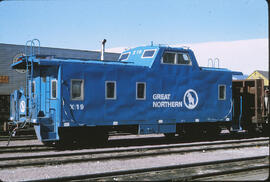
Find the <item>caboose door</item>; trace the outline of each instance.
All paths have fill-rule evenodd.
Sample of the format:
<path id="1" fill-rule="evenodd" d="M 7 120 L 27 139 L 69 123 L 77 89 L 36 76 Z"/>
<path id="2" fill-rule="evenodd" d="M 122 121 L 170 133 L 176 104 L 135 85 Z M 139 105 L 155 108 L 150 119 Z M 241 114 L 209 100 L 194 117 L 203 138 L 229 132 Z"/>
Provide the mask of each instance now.
<path id="1" fill-rule="evenodd" d="M 57 90 L 58 84 L 58 68 L 56 67 L 41 67 L 40 72 L 40 78 L 37 85 L 37 91 L 40 92 L 36 95 L 39 97 L 37 98 L 38 108 L 37 106 L 38 112 L 38 117 L 42 117 L 41 129 L 40 127 L 42 139 L 55 139 L 57 131 L 56 132 L 57 117 L 58 113 L 57 108 L 59 101 Z"/>

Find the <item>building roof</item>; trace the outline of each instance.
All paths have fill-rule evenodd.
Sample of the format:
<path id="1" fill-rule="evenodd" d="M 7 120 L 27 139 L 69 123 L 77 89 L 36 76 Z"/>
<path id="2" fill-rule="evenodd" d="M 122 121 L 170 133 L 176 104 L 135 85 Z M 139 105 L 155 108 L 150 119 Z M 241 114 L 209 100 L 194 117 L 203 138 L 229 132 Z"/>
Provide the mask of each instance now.
<path id="1" fill-rule="evenodd" d="M 269 79 L 269 72 L 267 71 L 255 70 L 264 76 L 265 78 Z"/>

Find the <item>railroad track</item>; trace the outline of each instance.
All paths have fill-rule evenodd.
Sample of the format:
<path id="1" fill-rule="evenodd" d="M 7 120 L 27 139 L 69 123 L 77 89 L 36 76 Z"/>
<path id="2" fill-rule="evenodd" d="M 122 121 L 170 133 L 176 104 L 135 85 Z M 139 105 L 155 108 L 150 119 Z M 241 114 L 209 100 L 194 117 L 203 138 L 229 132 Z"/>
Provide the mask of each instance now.
<path id="1" fill-rule="evenodd" d="M 269 146 L 269 138 L 264 138 L 262 139 L 252 139 L 236 141 L 211 142 L 192 144 L 179 144 L 160 146 L 141 147 L 120 149 L 99 150 L 83 152 L 75 152 L 63 153 L 40 155 L 35 155 L 8 157 L 4 157 L 0 158 L 0 169 L 13 168 L 28 166 L 41 166 L 74 163 L 94 161 L 115 160 L 136 158 L 145 157 L 174 154 L 180 154 L 196 152 L 203 152 L 217 150 L 224 150 L 228 149 L 265 146 Z"/>
<path id="2" fill-rule="evenodd" d="M 34 135 L 19 135 L 17 136 L 11 137 L 10 141 L 25 140 L 34 140 L 38 138 Z M 9 136 L 0 136 L 0 141 L 8 141 L 9 140 Z"/>
<path id="3" fill-rule="evenodd" d="M 206 162 L 195 163 L 178 165 L 165 166 L 159 167 L 147 168 L 131 170 L 125 170 L 114 172 L 109 172 L 93 174 L 70 176 L 61 177 L 55 178 L 51 178 L 39 180 L 32 180 L 33 182 L 42 181 L 46 181 L 50 182 L 55 181 L 146 181 L 184 181 L 199 180 L 203 178 L 242 172 L 263 169 L 269 169 L 269 156 L 267 155 L 260 156 L 241 158 L 222 160 Z"/>
<path id="4" fill-rule="evenodd" d="M 7 153 L 24 153 L 35 152 L 39 152 L 50 151 L 54 149 L 53 147 L 48 147 L 44 145 L 19 145 L 15 146 L 0 146 L 0 154 Z"/>
<path id="5" fill-rule="evenodd" d="M 14 146 L 0 146 L 0 154 L 7 153 L 22 153 L 39 152 L 50 151 L 55 149 L 54 147 L 50 147 L 43 145 L 16 145 Z M 216 144 L 221 143 L 219 144 L 234 143 L 239 143 L 252 142 L 250 141 L 257 142 L 270 140 L 267 138 L 258 138 L 256 139 L 245 139 L 234 141 L 221 141 L 223 142 L 217 141 L 213 142 L 209 142 L 190 144 L 171 144 L 170 146 L 171 148 L 176 147 L 180 146 L 178 145 L 187 146 L 194 146 L 207 145 Z M 112 145 L 114 144 L 109 144 L 106 146 L 107 145 L 102 146 L 105 148 L 112 147 L 116 147 Z M 82 148 L 78 147 L 80 148 L 72 148 L 73 150 L 75 149 L 79 150 L 80 149 L 87 149 L 87 147 Z M 61 149 L 61 148 L 57 151 L 61 151 L 65 150 L 65 148 Z M 158 148 L 157 146 L 156 148 Z M 68 147 L 67 149 L 69 149 Z"/>
<path id="6" fill-rule="evenodd" d="M 22 153 L 39 152 L 50 151 L 55 149 L 56 150 L 60 151 L 72 149 L 72 150 L 87 149 L 93 149 L 93 147 L 98 148 L 96 147 L 103 148 L 111 148 L 113 147 L 126 146 L 122 143 L 126 143 L 126 139 L 122 139 L 118 140 L 114 139 L 112 140 L 111 140 L 106 144 L 102 146 L 80 146 L 64 147 L 56 148 L 43 145 L 26 145 L 6 146 L 0 146 L 0 154 L 7 153 Z M 135 141 L 131 143 L 135 144 L 133 146 L 142 146 L 142 144 L 149 145 L 158 145 L 158 144 L 155 140 L 158 138 L 151 138 L 143 139 L 139 138 L 141 139 L 131 139 Z M 268 138 L 259 138 L 251 139 L 247 138 L 249 139 L 242 139 L 237 141 L 233 141 L 234 142 L 232 143 L 240 142 L 238 143 L 249 141 L 255 141 L 253 142 L 260 141 L 267 141 Z M 184 145 L 186 144 L 181 143 L 182 144 L 173 143 L 177 141 L 172 140 L 171 142 L 160 142 L 160 145 L 164 144 L 173 146 L 174 144 L 177 148 L 178 145 Z M 212 143 L 216 143 L 221 141 L 213 141 L 209 142 L 205 142 L 201 144 L 195 144 L 195 146 L 200 145 L 208 145 Z M 190 142 L 195 142 L 197 141 L 181 141 L 177 140 L 178 143 L 181 142 L 187 142 L 192 143 Z M 227 139 L 229 141 L 222 141 L 222 143 L 230 142 L 233 142 L 231 141 Z M 194 144 L 187 144 L 186 145 L 190 145 L 192 146 Z M 160 138 L 164 139 L 164 136 Z M 202 141 L 198 141 L 196 142 L 201 142 Z M 149 141 L 149 140 L 153 142 L 149 142 Z"/>

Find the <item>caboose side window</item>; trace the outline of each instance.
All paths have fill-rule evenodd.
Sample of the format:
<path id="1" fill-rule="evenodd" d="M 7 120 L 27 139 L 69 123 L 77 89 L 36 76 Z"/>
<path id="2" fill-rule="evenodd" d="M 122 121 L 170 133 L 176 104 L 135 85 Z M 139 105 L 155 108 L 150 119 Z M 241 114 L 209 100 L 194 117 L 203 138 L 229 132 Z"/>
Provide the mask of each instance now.
<path id="1" fill-rule="evenodd" d="M 57 95 L 57 80 L 51 80 L 51 99 L 56 99 Z"/>
<path id="2" fill-rule="evenodd" d="M 225 100 L 226 98 L 226 85 L 219 85 L 218 90 L 218 96 L 219 100 Z"/>
<path id="3" fill-rule="evenodd" d="M 175 62 L 175 55 L 177 54 L 170 52 L 165 52 L 163 55 L 162 59 L 162 63 L 170 64 L 174 64 Z"/>
<path id="4" fill-rule="evenodd" d="M 71 99 L 74 100 L 83 100 L 84 98 L 84 82 L 83 80 L 75 79 L 73 80 L 71 80 Z"/>
<path id="5" fill-rule="evenodd" d="M 145 100 L 146 98 L 146 83 L 142 82 L 137 82 L 136 85 L 136 99 L 139 100 Z"/>
<path id="6" fill-rule="evenodd" d="M 116 99 L 116 82 L 114 81 L 106 81 L 105 84 L 106 85 L 105 88 L 106 89 L 105 92 L 106 95 L 105 96 L 106 99 Z"/>
<path id="7" fill-rule="evenodd" d="M 184 53 L 178 53 L 177 56 L 177 64 L 190 65 L 191 65 L 191 62 L 188 55 Z"/>

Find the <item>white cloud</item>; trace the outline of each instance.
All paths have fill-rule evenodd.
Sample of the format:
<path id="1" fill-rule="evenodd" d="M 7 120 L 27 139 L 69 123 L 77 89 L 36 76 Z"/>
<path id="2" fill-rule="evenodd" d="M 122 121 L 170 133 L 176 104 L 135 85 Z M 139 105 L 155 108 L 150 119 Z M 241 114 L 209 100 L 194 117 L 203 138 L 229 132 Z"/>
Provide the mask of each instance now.
<path id="1" fill-rule="evenodd" d="M 234 71 L 240 71 L 246 74 L 250 74 L 256 70 L 261 70 L 268 71 L 268 62 L 269 58 L 268 43 L 268 39 L 251 39 L 249 40 L 243 40 L 223 42 L 211 42 L 188 44 L 183 44 L 171 45 L 171 47 L 178 47 L 187 46 L 193 50 L 199 65 L 202 66 L 208 66 L 208 59 L 211 58 L 213 59 L 218 58 L 220 63 L 219 64 L 221 68 L 227 68 Z M 120 53 L 125 50 L 125 47 L 119 47 L 115 48 L 111 48 L 106 50 L 106 52 L 116 52 Z"/>
<path id="2" fill-rule="evenodd" d="M 208 66 L 208 59 L 211 58 L 213 59 L 218 58 L 220 63 L 220 67 L 225 68 L 236 71 L 240 71 L 246 74 L 251 74 L 255 70 L 262 70 L 267 71 L 268 69 L 269 52 L 268 49 L 268 39 L 252 39 L 250 40 L 244 40 L 224 42 L 211 42 L 192 44 L 184 45 L 189 47 L 193 50 L 197 60 L 200 66 Z M 183 45 L 173 45 L 178 47 Z"/>

